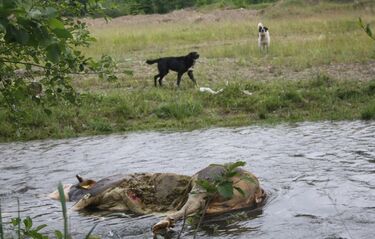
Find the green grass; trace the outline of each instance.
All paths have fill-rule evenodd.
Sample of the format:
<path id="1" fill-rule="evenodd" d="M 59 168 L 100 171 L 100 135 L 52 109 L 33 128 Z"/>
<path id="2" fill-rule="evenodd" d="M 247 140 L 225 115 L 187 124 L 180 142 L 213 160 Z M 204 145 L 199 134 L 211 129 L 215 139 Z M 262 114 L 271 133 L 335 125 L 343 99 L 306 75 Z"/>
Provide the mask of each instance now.
<path id="1" fill-rule="evenodd" d="M 0 141 L 24 139 L 57 138 L 72 137 L 80 135 L 105 134 L 113 132 L 140 130 L 186 130 L 216 126 L 236 126 L 257 123 L 295 122 L 299 121 L 371 119 L 375 119 L 375 92 L 374 88 L 375 80 L 369 81 L 357 81 L 333 79 L 325 75 L 319 75 L 309 80 L 278 81 L 270 82 L 251 81 L 230 84 L 224 88 L 223 92 L 216 95 L 200 92 L 193 88 L 177 90 L 169 88 L 152 88 L 145 90 L 139 89 L 121 94 L 115 93 L 105 95 L 101 94 L 90 94 L 82 95 L 80 106 L 59 105 L 51 107 L 52 114 L 48 116 L 42 113 L 42 109 L 34 105 L 25 106 L 24 119 L 17 124 L 12 124 L 10 115 L 3 114 L 2 123 L 0 127 Z M 251 96 L 244 94 L 244 90 L 251 92 Z"/>
<path id="2" fill-rule="evenodd" d="M 375 44 L 358 25 L 358 16 L 375 25 L 375 4 L 371 2 L 359 4 L 352 3 L 340 4 L 324 1 L 308 5 L 293 1 L 285 1 L 281 4 L 269 4 L 257 12 L 250 10 L 203 10 L 196 12 L 183 11 L 178 14 L 188 14 L 183 18 L 172 15 L 139 16 L 113 20 L 109 25 L 98 24 L 97 20 L 89 21 L 93 33 L 97 40 L 90 48 L 84 50 L 89 56 L 98 57 L 102 54 L 110 54 L 119 61 L 119 72 L 128 71 L 120 75 L 117 82 L 107 82 L 91 76 L 76 77 L 73 84 L 81 95 L 80 105 L 59 104 L 49 107 L 53 113 L 47 116 L 41 107 L 27 102 L 22 106 L 23 113 L 12 114 L 4 107 L 0 106 L 0 141 L 24 140 L 48 138 L 60 138 L 141 130 L 184 130 L 220 126 L 241 126 L 250 124 L 305 121 L 375 119 L 375 78 L 368 69 L 375 66 Z M 224 89 L 222 93 L 215 95 L 199 92 L 184 75 L 180 89 L 175 88 L 176 74 L 169 73 L 163 88 L 154 88 L 153 78 L 157 67 L 145 64 L 146 59 L 170 55 L 182 55 L 193 50 L 198 51 L 201 56 L 195 67 L 194 73 L 199 85 L 209 87 L 215 90 Z M 268 54 L 260 53 L 257 47 L 257 24 L 260 20 L 269 27 L 271 34 L 271 47 Z M 244 90 L 251 92 L 251 96 L 244 94 Z"/>
<path id="3" fill-rule="evenodd" d="M 112 55 L 120 61 L 131 58 L 133 60 L 143 60 L 148 57 L 158 57 L 164 55 L 183 54 L 192 49 L 200 51 L 204 57 L 211 59 L 232 58 L 240 57 L 258 64 L 264 64 L 286 66 L 298 69 L 322 64 L 346 62 L 360 62 L 375 59 L 375 54 L 368 54 L 374 47 L 370 40 L 358 26 L 358 17 L 363 16 L 368 22 L 375 23 L 374 13 L 375 4 L 369 4 L 369 8 L 359 8 L 352 4 L 342 4 L 324 3 L 308 6 L 304 5 L 300 6 L 292 1 L 288 1 L 282 6 L 267 7 L 263 15 L 259 15 L 249 12 L 247 16 L 232 19 L 219 16 L 215 18 L 199 18 L 200 14 L 189 17 L 198 21 L 190 20 L 189 25 L 172 18 L 165 22 L 161 20 L 149 21 L 145 24 L 134 21 L 129 21 L 121 24 L 121 20 L 115 19 L 113 23 L 106 26 L 91 27 L 97 41 L 93 47 L 85 51 L 90 55 L 97 57 L 104 53 Z M 266 59 L 260 54 L 256 44 L 257 37 L 256 33 L 258 20 L 270 27 L 271 37 L 271 50 L 269 55 Z M 275 17 L 275 11 L 279 14 Z"/>

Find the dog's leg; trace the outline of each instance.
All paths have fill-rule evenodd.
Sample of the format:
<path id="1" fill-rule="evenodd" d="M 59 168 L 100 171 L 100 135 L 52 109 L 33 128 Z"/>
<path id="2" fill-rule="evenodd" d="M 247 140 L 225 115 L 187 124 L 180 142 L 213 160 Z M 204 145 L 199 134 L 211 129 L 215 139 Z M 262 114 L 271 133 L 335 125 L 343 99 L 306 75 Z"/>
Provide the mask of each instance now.
<path id="1" fill-rule="evenodd" d="M 159 79 L 159 85 L 162 86 L 162 81 L 165 76 L 166 75 L 161 75 Z"/>
<path id="2" fill-rule="evenodd" d="M 182 75 L 185 73 L 178 72 L 177 80 L 177 84 L 178 88 L 180 85 L 181 79 L 182 81 Z"/>
<path id="3" fill-rule="evenodd" d="M 156 88 L 157 86 L 157 78 L 160 77 L 160 74 L 158 74 L 154 76 L 154 84 Z"/>
<path id="4" fill-rule="evenodd" d="M 195 78 L 194 80 L 193 70 L 189 70 L 188 73 L 189 78 L 192 80 L 195 86 L 197 85 Z"/>

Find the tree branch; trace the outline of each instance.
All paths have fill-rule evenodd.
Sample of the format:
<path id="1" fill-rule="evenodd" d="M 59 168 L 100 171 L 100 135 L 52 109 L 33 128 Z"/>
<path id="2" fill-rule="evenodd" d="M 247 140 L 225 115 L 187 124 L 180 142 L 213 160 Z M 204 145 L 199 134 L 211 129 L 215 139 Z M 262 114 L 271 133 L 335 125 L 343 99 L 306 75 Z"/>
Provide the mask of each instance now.
<path id="1" fill-rule="evenodd" d="M 13 61 L 5 59 L 0 59 L 0 62 L 3 63 L 8 63 L 17 64 L 28 65 L 33 66 L 44 69 L 49 69 L 49 68 L 44 66 L 33 63 L 25 62 L 17 61 Z"/>

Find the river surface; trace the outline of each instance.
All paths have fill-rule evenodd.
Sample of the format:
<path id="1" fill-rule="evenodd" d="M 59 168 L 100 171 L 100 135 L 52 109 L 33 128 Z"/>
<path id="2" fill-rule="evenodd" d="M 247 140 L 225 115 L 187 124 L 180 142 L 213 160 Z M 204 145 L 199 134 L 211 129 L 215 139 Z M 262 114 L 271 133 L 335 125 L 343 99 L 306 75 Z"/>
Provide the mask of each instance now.
<path id="1" fill-rule="evenodd" d="M 280 239 L 299 238 L 374 238 L 375 234 L 375 122 L 353 121 L 355 122 L 330 122 L 287 124 L 272 126 L 258 126 L 238 128 L 220 128 L 188 132 L 170 133 L 153 132 L 93 137 L 0 144 L 0 196 L 4 221 L 8 222 L 17 215 L 17 196 L 20 201 L 21 217 L 31 216 L 35 224 L 48 224 L 47 230 L 62 229 L 62 217 L 59 202 L 48 199 L 46 195 L 55 189 L 59 181 L 66 183 L 75 183 L 75 174 L 97 179 L 120 173 L 147 172 L 171 172 L 191 175 L 211 163 L 225 163 L 240 160 L 247 162 L 245 168 L 258 176 L 263 186 L 270 196 L 262 210 L 240 212 L 207 219 L 198 233 L 198 238 L 276 238 Z M 139 216 L 122 213 L 111 213 L 94 214 L 69 211 L 70 232 L 77 238 L 81 238 L 97 223 L 94 233 L 104 238 L 151 238 L 150 227 L 160 218 L 156 216 Z M 189 225 L 185 230 L 182 238 L 191 238 L 194 231 Z M 179 222 L 176 227 L 177 232 L 181 226 Z"/>

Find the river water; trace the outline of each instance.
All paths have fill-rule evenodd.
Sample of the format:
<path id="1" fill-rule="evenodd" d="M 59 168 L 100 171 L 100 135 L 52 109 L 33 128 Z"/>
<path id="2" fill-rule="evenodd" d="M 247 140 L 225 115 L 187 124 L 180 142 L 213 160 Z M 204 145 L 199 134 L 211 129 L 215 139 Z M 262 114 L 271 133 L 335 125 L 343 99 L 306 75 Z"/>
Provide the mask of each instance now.
<path id="1" fill-rule="evenodd" d="M 224 215 L 220 217 L 207 219 L 198 233 L 200 238 L 374 238 L 375 234 L 375 122 L 353 121 L 355 122 L 330 122 L 287 124 L 272 126 L 257 126 L 238 128 L 220 128 L 188 132 L 168 133 L 152 132 L 69 139 L 0 144 L 0 196 L 4 221 L 8 222 L 17 215 L 17 196 L 20 201 L 21 216 L 31 216 L 35 224 L 48 224 L 47 230 L 62 229 L 62 218 L 59 202 L 48 199 L 46 195 L 55 189 L 59 181 L 66 183 L 73 183 L 75 174 L 98 179 L 118 173 L 149 172 L 171 172 L 191 175 L 211 163 L 223 163 L 241 160 L 247 162 L 245 168 L 259 177 L 262 185 L 270 195 L 265 205 L 261 210 Z M 122 213 L 81 213 L 70 211 L 69 216 L 70 229 L 75 238 L 81 238 L 97 223 L 94 233 L 104 238 L 151 238 L 150 227 L 160 218 L 156 216 L 139 216 Z M 194 230 L 189 225 L 185 230 L 182 238 L 190 238 Z M 181 227 L 181 223 L 177 223 L 176 232 Z"/>

